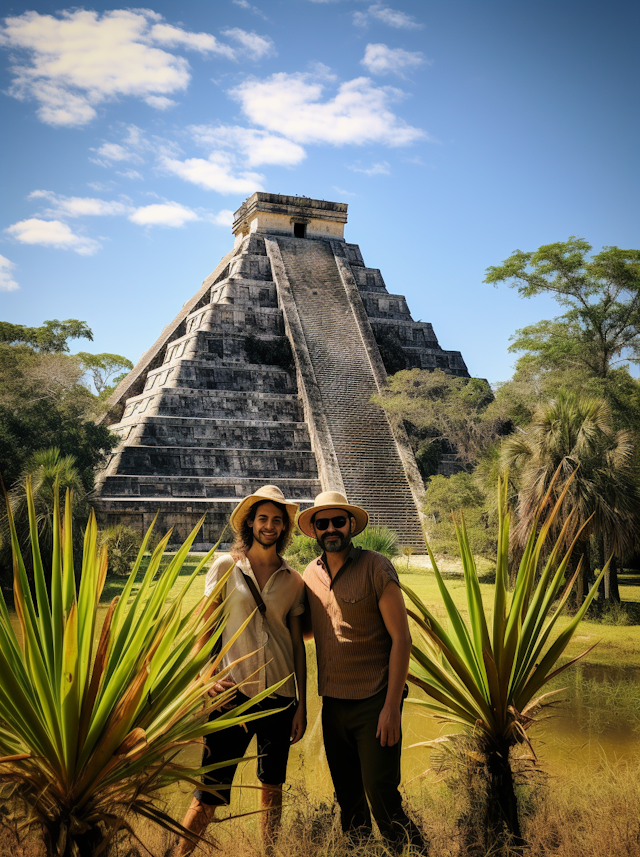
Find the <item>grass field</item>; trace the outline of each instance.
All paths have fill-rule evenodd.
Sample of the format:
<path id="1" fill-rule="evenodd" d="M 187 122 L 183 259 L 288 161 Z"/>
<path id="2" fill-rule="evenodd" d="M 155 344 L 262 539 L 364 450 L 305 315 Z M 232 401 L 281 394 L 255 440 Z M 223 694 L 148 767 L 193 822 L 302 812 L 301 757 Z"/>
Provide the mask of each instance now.
<path id="1" fill-rule="evenodd" d="M 564 703 L 530 732 L 540 762 L 536 788 L 522 785 L 529 813 L 524 823 L 532 857 L 539 854 L 567 857 L 640 856 L 640 826 L 637 809 L 640 799 L 640 625 L 615 625 L 584 621 L 566 654 L 572 657 L 597 641 L 598 645 L 576 669 L 563 677 Z M 291 751 L 283 828 L 278 853 L 300 857 L 339 857 L 347 853 L 339 829 L 322 743 L 319 700 L 316 691 L 315 647 L 311 642 L 308 647 L 309 689 L 309 726 L 304 740 Z M 460 815 L 462 796 L 449 788 L 440 773 L 431 769 L 430 751 L 410 745 L 442 735 L 442 726 L 406 704 L 403 722 L 403 787 L 410 812 L 424 826 L 433 842 L 433 855 L 458 855 L 456 819 Z M 258 799 L 255 760 L 240 767 L 229 813 L 233 815 L 250 814 L 212 828 L 224 855 L 260 854 L 256 817 Z M 397 563 L 401 580 L 417 592 L 437 615 L 445 616 L 433 572 L 418 562 L 408 565 L 404 557 Z M 464 586 L 456 563 L 444 563 L 446 582 L 455 601 L 464 614 Z M 640 604 L 640 579 L 628 577 L 622 580 L 621 595 L 627 605 Z M 166 844 L 161 833 L 145 829 L 139 832 L 153 855 L 162 855 Z M 190 802 L 190 794 L 177 792 L 167 796 L 169 810 L 179 816 Z M 104 607 L 122 589 L 122 580 L 109 578 L 103 596 Z M 481 583 L 482 596 L 489 611 L 492 600 L 491 583 Z M 360 857 L 382 853 L 380 845 L 370 844 Z M 191 596 L 192 604 L 200 597 L 202 589 L 198 581 Z M 190 558 L 182 573 L 189 574 L 195 566 L 196 558 Z M 196 747 L 187 754 L 196 763 L 200 753 Z M 127 848 L 121 843 L 113 850 L 124 857 Z M 37 854 L 28 844 L 24 855 Z"/>

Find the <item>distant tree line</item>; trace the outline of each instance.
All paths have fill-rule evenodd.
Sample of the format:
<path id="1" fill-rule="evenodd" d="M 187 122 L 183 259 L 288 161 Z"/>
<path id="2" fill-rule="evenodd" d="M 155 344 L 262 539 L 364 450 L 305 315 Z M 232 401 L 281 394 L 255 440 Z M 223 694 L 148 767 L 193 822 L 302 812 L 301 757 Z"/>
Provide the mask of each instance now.
<path id="1" fill-rule="evenodd" d="M 103 412 L 106 400 L 120 379 L 133 367 L 127 358 L 114 354 L 70 353 L 69 342 L 80 337 L 92 341 L 93 335 L 86 322 L 73 319 L 62 321 L 53 319 L 36 328 L 0 321 L 0 475 L 9 494 L 19 530 L 26 537 L 25 479 L 29 473 L 33 476 L 35 497 L 41 534 L 45 542 L 50 535 L 50 515 L 55 479 L 59 480 L 61 489 L 71 488 L 74 492 L 74 511 L 80 520 L 88 515 L 87 496 L 93 487 L 95 469 L 100 466 L 117 443 L 117 437 L 105 427 L 96 424 L 96 418 Z M 0 577 L 4 583 L 11 577 L 6 515 L 2 510 L 0 514 Z"/>
<path id="2" fill-rule="evenodd" d="M 510 351 L 519 355 L 513 377 L 492 390 L 485 381 L 420 370 L 401 371 L 389 378 L 387 390 L 378 400 L 387 410 L 405 419 L 426 481 L 425 510 L 434 547 L 443 552 L 457 551 L 450 511 L 464 510 L 473 550 L 494 557 L 497 525 L 493 488 L 498 474 L 509 475 L 510 502 L 515 516 L 511 549 L 517 553 L 531 524 L 533 511 L 546 495 L 555 473 L 560 473 L 547 503 L 556 500 L 571 477 L 560 520 L 568 523 L 562 538 L 565 546 L 577 537 L 576 562 L 582 557 L 583 584 L 612 556 L 611 572 L 604 580 L 602 596 L 618 601 L 617 570 L 623 563 L 638 563 L 640 531 L 640 380 L 629 370 L 640 362 L 640 251 L 606 247 L 595 255 L 586 241 L 572 237 L 568 241 L 543 246 L 534 252 L 517 251 L 500 265 L 488 268 L 484 282 L 514 286 L 525 299 L 550 293 L 564 311 L 560 316 L 517 330 L 511 340 Z M 448 478 L 436 474 L 442 451 L 454 451 L 460 471 Z"/>

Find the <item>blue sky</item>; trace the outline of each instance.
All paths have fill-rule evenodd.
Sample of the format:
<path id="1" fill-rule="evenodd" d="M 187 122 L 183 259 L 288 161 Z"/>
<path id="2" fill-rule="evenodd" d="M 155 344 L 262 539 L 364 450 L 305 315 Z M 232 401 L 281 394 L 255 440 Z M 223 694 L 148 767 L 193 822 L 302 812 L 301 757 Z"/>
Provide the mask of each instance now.
<path id="1" fill-rule="evenodd" d="M 521 300 L 514 290 L 483 285 L 484 270 L 517 249 L 527 250 L 577 234 L 595 246 L 638 247 L 638 5 L 630 2 L 465 2 L 324 0 L 191 0 L 187 3 L 156 2 L 144 9 L 113 5 L 61 8 L 58 3 L 4 4 L 1 37 L 2 172 L 3 202 L 0 229 L 0 318 L 34 326 L 49 318 L 81 318 L 94 330 L 94 343 L 77 342 L 76 349 L 121 353 L 136 361 L 231 247 L 230 214 L 255 189 L 348 202 L 347 240 L 360 244 L 367 265 L 380 268 L 390 291 L 406 294 L 414 318 L 432 322 L 442 347 L 461 350 L 472 374 L 494 382 L 508 379 L 513 359 L 506 349 L 515 329 L 559 312 L 550 299 Z"/>

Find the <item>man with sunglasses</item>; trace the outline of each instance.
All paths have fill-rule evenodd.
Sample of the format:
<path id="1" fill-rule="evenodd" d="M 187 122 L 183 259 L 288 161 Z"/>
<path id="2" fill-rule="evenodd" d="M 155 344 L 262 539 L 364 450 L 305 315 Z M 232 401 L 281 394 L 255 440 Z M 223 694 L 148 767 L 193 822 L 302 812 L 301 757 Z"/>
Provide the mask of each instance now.
<path id="1" fill-rule="evenodd" d="M 298 527 L 305 534 L 316 539 L 323 555 L 309 564 L 304 573 L 312 632 L 316 643 L 319 694 L 323 697 L 322 719 L 325 750 L 341 814 L 342 829 L 357 843 L 371 836 L 371 813 L 389 847 L 400 854 L 407 840 L 425 854 L 428 849 L 419 830 L 404 812 L 400 795 L 401 717 L 411 645 L 406 609 L 395 568 L 383 554 L 354 547 L 351 539 L 367 527 L 368 512 L 348 502 L 341 492 L 326 491 L 316 497 L 313 507 L 299 514 Z"/>

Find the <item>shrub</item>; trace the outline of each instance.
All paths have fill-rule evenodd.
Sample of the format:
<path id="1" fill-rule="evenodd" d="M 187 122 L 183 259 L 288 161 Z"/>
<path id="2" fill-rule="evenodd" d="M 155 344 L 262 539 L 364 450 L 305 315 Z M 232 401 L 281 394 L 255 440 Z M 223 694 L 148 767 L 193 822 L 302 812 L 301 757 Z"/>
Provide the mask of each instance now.
<path id="1" fill-rule="evenodd" d="M 472 551 L 477 555 L 494 559 L 497 542 L 497 523 L 494 513 L 490 510 L 485 493 L 471 474 L 464 472 L 460 472 L 448 477 L 437 475 L 432 477 L 427 486 L 423 507 L 427 518 L 427 531 L 432 549 L 436 554 L 455 555 L 458 547 L 455 527 L 451 517 L 452 510 L 464 514 L 467 532 Z"/>
<path id="2" fill-rule="evenodd" d="M 398 542 L 398 536 L 396 532 L 384 526 L 368 526 L 364 531 L 353 539 L 353 544 L 364 549 L 373 550 L 383 554 L 391 559 L 401 554 Z"/>
<path id="3" fill-rule="evenodd" d="M 108 567 L 107 571 L 119 576 L 126 576 L 130 573 L 142 543 L 142 535 L 133 529 L 121 524 L 103 530 L 99 535 L 99 545 L 107 548 L 108 558 Z"/>
<path id="4" fill-rule="evenodd" d="M 285 554 L 287 561 L 298 570 L 302 572 L 311 561 L 319 556 L 321 552 L 315 539 L 305 535 L 298 531 L 293 537 Z"/>

